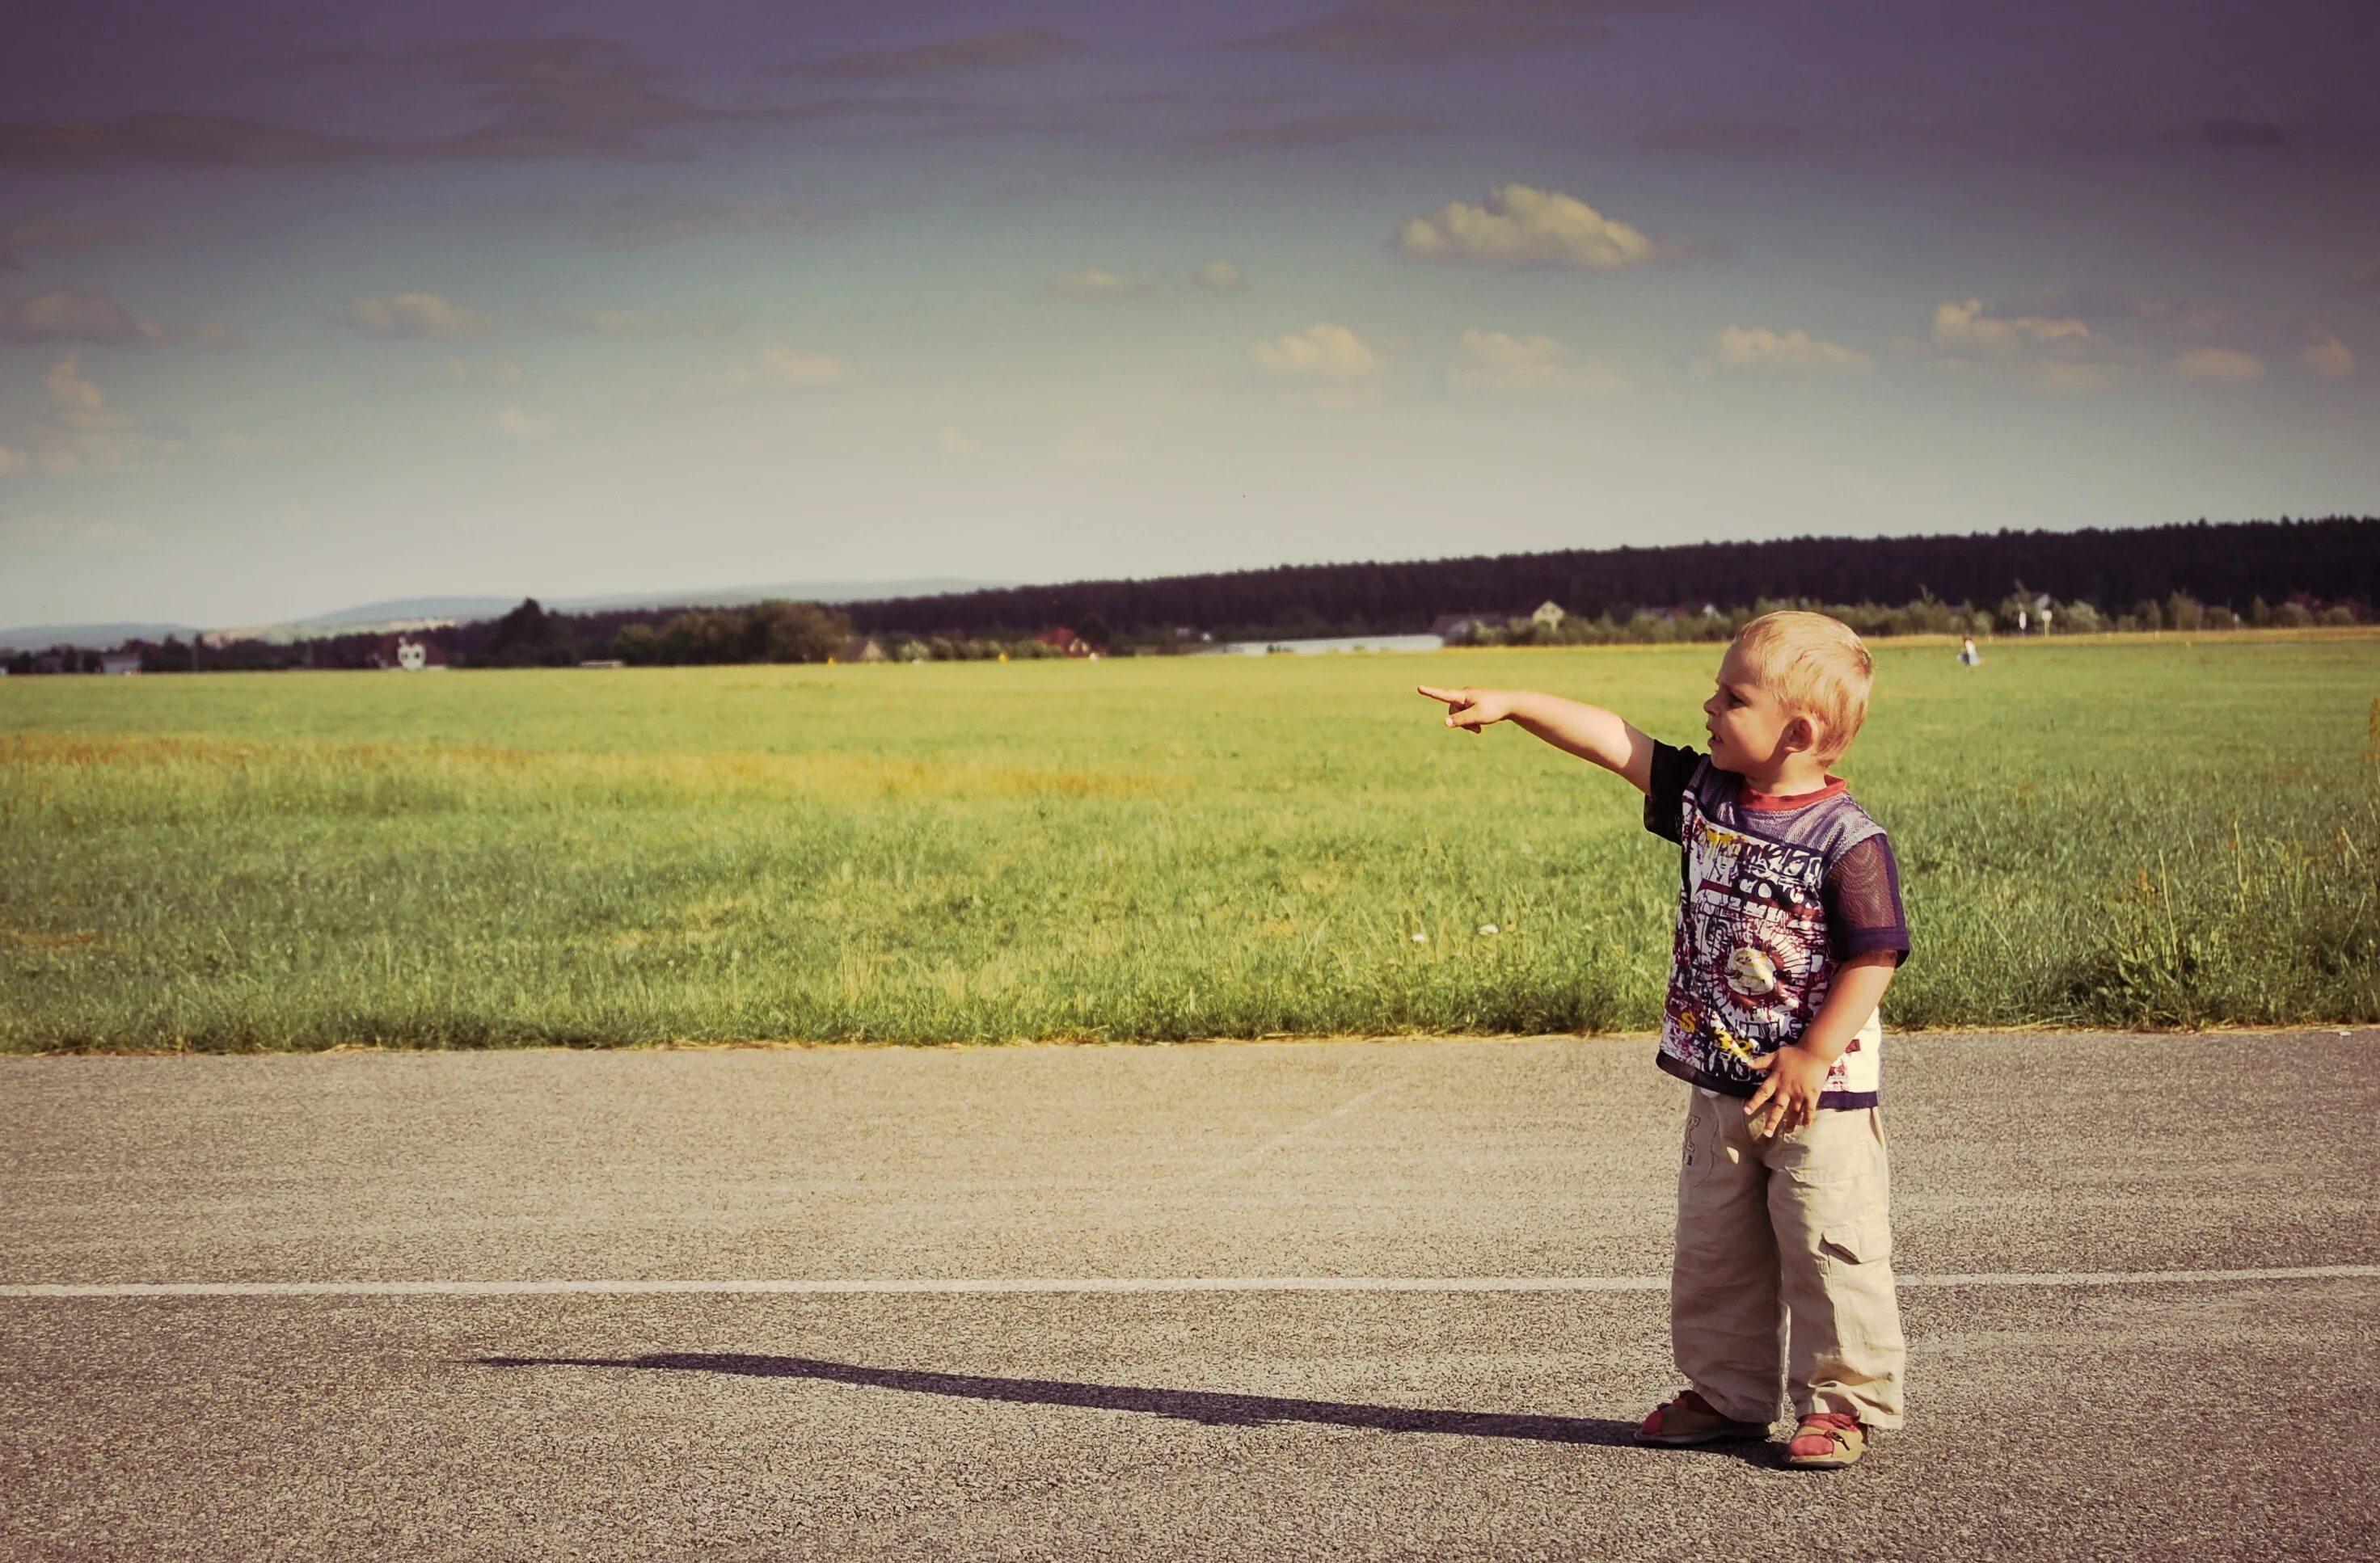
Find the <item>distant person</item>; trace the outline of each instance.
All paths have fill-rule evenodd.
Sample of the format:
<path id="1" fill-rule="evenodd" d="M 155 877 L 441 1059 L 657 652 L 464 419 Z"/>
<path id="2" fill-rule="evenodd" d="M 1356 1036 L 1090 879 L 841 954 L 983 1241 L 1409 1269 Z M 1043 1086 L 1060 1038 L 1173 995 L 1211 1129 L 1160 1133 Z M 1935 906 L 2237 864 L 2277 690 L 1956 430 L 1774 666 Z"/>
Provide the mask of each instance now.
<path id="1" fill-rule="evenodd" d="M 1448 706 L 1446 724 L 1475 732 L 1507 719 L 1558 747 L 1614 771 L 1644 792 L 1645 828 L 1681 845 L 1681 893 L 1658 1066 L 1689 1084 L 1670 1305 L 1674 1362 L 1690 1387 L 1644 1417 L 1639 1442 L 1677 1446 L 1767 1437 L 1783 1388 L 1800 1423 L 1784 1457 L 1789 1466 L 1840 1469 L 1861 1459 L 1871 1431 L 1901 1427 L 1904 1348 L 1890 1264 L 1887 1156 L 1878 1104 L 1881 1031 L 1876 1006 L 1911 947 L 1887 835 L 1828 770 L 1863 725 L 1873 674 L 1871 658 L 1851 628 L 1823 614 L 1784 611 L 1750 622 L 1727 648 L 1705 710 L 1709 754 L 1658 743 L 1609 711 L 1544 693 L 1475 688 L 1418 690 Z"/>
<path id="2" fill-rule="evenodd" d="M 1959 659 L 1962 665 L 1972 668 L 1980 664 L 1981 658 L 1974 639 L 1972 634 L 1962 636 Z"/>

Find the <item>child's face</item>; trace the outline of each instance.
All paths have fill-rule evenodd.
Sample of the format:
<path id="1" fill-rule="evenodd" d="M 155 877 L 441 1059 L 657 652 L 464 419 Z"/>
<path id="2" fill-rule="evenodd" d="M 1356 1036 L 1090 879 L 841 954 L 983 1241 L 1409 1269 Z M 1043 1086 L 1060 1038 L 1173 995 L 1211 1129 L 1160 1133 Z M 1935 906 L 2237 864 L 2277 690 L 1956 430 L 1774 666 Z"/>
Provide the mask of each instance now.
<path id="1" fill-rule="evenodd" d="M 1782 764 L 1791 754 L 1810 748 L 1815 733 L 1808 717 L 1789 713 L 1774 695 L 1759 685 L 1760 669 L 1739 647 L 1730 643 L 1720 666 L 1712 696 L 1704 703 L 1713 763 L 1723 769 L 1765 773 Z"/>

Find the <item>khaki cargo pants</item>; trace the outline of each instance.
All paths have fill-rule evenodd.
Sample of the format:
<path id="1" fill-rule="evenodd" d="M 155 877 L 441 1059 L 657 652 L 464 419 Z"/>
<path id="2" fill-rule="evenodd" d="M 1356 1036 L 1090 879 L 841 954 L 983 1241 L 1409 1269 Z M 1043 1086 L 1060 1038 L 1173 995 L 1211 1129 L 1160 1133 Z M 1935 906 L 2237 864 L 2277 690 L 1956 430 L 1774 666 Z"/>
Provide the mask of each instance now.
<path id="1" fill-rule="evenodd" d="M 1818 1411 L 1852 1412 L 1873 1429 L 1901 1426 L 1904 1348 L 1890 1266 L 1888 1162 L 1879 1109 L 1821 1109 L 1811 1125 L 1761 1141 L 1751 1136 L 1742 1101 L 1696 1087 L 1691 1091 L 1679 1184 L 1676 1248 L 1671 1285 L 1671 1332 L 1676 1366 L 1716 1411 L 1730 1418 L 1764 1424 L 1775 1418 L 1782 1385 L 1796 1417 Z"/>

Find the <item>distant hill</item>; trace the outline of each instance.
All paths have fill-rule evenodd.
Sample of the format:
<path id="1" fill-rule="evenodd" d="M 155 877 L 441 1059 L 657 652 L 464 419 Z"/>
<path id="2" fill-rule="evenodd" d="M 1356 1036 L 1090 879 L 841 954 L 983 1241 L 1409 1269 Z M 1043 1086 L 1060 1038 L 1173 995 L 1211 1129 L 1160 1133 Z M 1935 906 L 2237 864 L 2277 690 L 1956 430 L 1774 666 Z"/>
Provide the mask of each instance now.
<path id="1" fill-rule="evenodd" d="M 1001 588 L 1009 584 L 960 578 L 928 577 L 891 581 L 790 583 L 543 600 L 542 605 L 552 611 L 580 612 L 644 608 L 741 606 L 774 599 L 841 603 L 891 597 L 925 597 Z M 497 618 L 519 604 L 522 597 L 454 596 L 382 600 L 289 623 L 232 628 L 234 636 L 282 643 L 419 624 L 425 621 L 469 622 Z M 173 636 L 187 641 L 200 634 L 224 635 L 227 626 L 201 627 L 177 624 L 126 623 L 34 625 L 0 631 L 0 651 L 43 650 L 59 644 L 103 649 L 134 638 L 155 642 Z"/>
<path id="2" fill-rule="evenodd" d="M 172 635 L 186 640 L 199 632 L 191 625 L 150 623 L 119 623 L 115 624 L 40 624 L 0 630 L 0 651 L 45 651 L 56 645 L 68 645 L 89 649 L 106 649 L 133 638 L 160 641 Z"/>

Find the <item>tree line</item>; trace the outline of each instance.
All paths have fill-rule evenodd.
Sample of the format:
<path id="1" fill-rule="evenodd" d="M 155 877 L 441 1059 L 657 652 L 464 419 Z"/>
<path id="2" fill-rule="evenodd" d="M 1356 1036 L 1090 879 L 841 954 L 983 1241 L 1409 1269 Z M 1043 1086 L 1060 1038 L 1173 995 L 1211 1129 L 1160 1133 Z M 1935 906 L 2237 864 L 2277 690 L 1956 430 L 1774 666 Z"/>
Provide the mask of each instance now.
<path id="1" fill-rule="evenodd" d="M 1480 556 L 1418 562 L 1305 565 L 1172 577 L 1093 581 L 841 604 L 863 632 L 1011 634 L 1096 615 L 1125 637 L 1157 638 L 1190 625 L 1226 640 L 1422 633 L 1445 614 L 1524 612 L 1550 600 L 1572 614 L 1625 620 L 1643 611 L 1742 607 L 1761 599 L 1892 605 L 1935 600 L 1993 604 L 2021 580 L 2059 600 L 2087 600 L 2110 618 L 2179 592 L 2244 613 L 2257 596 L 2275 603 L 2311 594 L 2322 604 L 2368 605 L 2380 598 L 2380 516 L 2277 521 L 1900 538 L 1814 538 Z"/>
<path id="2" fill-rule="evenodd" d="M 499 618 L 415 633 L 459 667 L 568 666 L 597 660 L 648 666 L 847 659 L 863 639 L 894 660 L 945 660 L 1063 655 L 1040 637 L 1062 625 L 1089 646 L 1118 654 L 1183 652 L 1214 641 L 1420 633 L 1458 615 L 1467 626 L 1451 638 L 1476 644 L 1560 644 L 1724 638 L 1759 610 L 1784 605 L 1824 607 L 1866 635 L 1998 633 L 2040 624 L 2043 606 L 2060 633 L 2367 623 L 2380 596 L 2380 516 L 1888 539 L 1800 539 L 1488 556 L 1408 563 L 1294 566 L 1153 579 L 1098 581 L 835 604 L 768 601 L 739 608 L 548 612 L 532 598 Z M 388 636 L 372 631 L 285 643 L 128 644 L 147 672 L 370 667 Z M 64 646 L 10 659 L 11 672 L 98 671 L 96 651 Z M 1564 610 L 1558 623 L 1540 625 L 1528 616 L 1546 600 Z"/>

